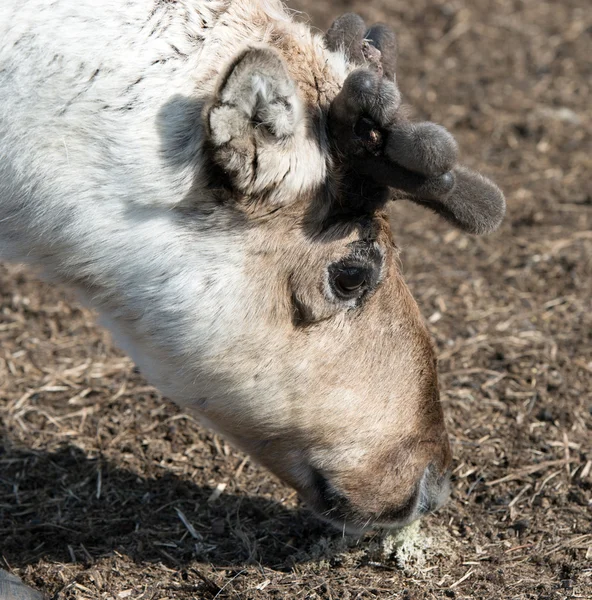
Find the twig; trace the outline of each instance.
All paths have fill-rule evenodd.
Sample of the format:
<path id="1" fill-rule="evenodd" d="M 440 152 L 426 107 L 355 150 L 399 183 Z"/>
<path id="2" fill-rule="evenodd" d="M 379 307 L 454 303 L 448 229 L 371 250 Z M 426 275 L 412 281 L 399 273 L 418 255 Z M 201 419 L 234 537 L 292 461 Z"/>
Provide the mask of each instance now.
<path id="1" fill-rule="evenodd" d="M 175 508 L 175 512 L 176 511 L 179 518 L 186 528 L 192 537 L 197 540 L 202 540 L 203 538 L 195 529 L 193 525 L 189 521 L 184 514 L 179 508 Z"/>
<path id="2" fill-rule="evenodd" d="M 216 595 L 214 596 L 213 600 L 217 600 L 216 599 L 228 585 L 229 585 L 237 578 L 247 570 L 243 569 L 228 581 L 224 586 L 220 588 Z"/>
<path id="3" fill-rule="evenodd" d="M 546 461 L 523 469 L 517 472 L 510 474 L 498 479 L 485 483 L 486 487 L 490 487 L 502 483 L 509 481 L 517 480 L 527 475 L 530 475 L 550 467 L 567 464 L 565 459 L 559 459 L 561 460 Z M 573 460 L 569 460 L 569 462 L 577 462 Z"/>
<path id="4" fill-rule="evenodd" d="M 450 585 L 448 589 L 452 589 L 456 587 L 466 580 L 473 574 L 474 570 L 472 567 L 466 574 L 457 581 L 454 583 Z"/>

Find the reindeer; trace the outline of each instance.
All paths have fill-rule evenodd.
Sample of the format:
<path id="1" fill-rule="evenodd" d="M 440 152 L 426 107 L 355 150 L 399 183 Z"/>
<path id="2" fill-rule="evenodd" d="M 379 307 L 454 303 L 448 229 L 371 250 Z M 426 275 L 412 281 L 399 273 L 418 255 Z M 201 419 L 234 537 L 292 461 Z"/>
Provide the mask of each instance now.
<path id="1" fill-rule="evenodd" d="M 458 164 L 458 144 L 442 126 L 408 121 L 396 80 L 396 35 L 384 24 L 368 28 L 358 15 L 341 16 L 324 36 L 293 20 L 279 0 L 138 0 L 134 2 L 75 0 L 4 0 L 0 6 L 0 253 L 5 260 L 24 261 L 40 269 L 47 278 L 70 285 L 92 307 L 152 384 L 295 488 L 318 516 L 348 530 L 401 526 L 439 507 L 446 498 L 451 455 L 440 402 L 434 349 L 420 312 L 404 281 L 397 262 L 398 254 L 385 211 L 389 201 L 406 199 L 429 208 L 466 232 L 484 234 L 497 228 L 506 210 L 503 195 L 491 181 Z"/>

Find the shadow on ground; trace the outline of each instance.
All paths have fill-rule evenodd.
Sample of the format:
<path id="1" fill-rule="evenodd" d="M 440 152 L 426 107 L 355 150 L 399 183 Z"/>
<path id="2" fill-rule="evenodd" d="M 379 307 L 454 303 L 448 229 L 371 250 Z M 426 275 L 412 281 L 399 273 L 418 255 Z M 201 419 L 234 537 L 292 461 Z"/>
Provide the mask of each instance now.
<path id="1" fill-rule="evenodd" d="M 77 562 L 88 563 L 116 552 L 126 555 L 137 563 L 160 561 L 179 568 L 196 559 L 217 566 L 231 566 L 254 562 L 279 570 L 288 569 L 296 563 L 310 558 L 311 549 L 322 537 L 338 535 L 305 510 L 289 510 L 278 503 L 261 498 L 222 493 L 211 487 L 196 485 L 164 469 L 161 477 L 145 478 L 101 458 L 90 458 L 75 445 L 62 445 L 55 453 L 11 448 L 8 458 L 5 444 L 0 447 L 0 553 L 11 567 L 23 567 L 41 559 L 62 563 Z"/>

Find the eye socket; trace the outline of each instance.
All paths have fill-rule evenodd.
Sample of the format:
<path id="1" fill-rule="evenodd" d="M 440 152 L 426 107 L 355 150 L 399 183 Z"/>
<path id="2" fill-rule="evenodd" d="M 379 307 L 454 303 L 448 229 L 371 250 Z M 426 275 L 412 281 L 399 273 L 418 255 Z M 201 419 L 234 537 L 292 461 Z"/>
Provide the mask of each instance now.
<path id="1" fill-rule="evenodd" d="M 382 266 L 384 262 L 384 255 L 377 243 L 367 240 L 360 240 L 348 244 L 349 255 L 328 266 L 327 291 L 334 301 L 348 301 L 348 308 L 352 308 L 351 301 L 355 301 L 356 307 L 375 291 L 381 279 Z"/>
<path id="2" fill-rule="evenodd" d="M 350 299 L 358 297 L 367 288 L 368 278 L 368 270 L 362 267 L 344 266 L 334 272 L 331 283 L 333 290 L 337 296 L 343 299 Z"/>

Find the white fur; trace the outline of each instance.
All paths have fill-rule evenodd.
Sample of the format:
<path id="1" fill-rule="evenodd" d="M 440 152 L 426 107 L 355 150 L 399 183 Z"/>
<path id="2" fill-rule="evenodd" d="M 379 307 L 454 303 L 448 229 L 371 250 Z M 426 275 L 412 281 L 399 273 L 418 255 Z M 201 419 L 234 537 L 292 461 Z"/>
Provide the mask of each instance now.
<path id="1" fill-rule="evenodd" d="M 326 78 L 305 83 L 307 63 L 286 67 L 299 88 L 263 74 L 250 84 L 256 101 L 267 102 L 279 93 L 295 110 L 267 106 L 264 120 L 275 127 L 279 145 L 254 144 L 259 159 L 246 195 L 257 202 L 257 193 L 271 187 L 275 203 L 307 195 L 327 175 L 327 139 L 323 131 L 309 131 L 303 108 L 321 115 L 351 69 L 342 53 L 327 52 L 321 37 L 291 21 L 278 0 L 101 0 L 1 0 L 0 5 L 0 257 L 31 263 L 55 280 L 70 283 L 101 315 L 102 320 L 152 383 L 180 405 L 196 410 L 206 422 L 227 434 L 290 483 L 313 498 L 315 461 L 347 483 L 354 469 L 364 475 L 364 460 L 422 431 L 414 418 L 399 418 L 423 402 L 420 377 L 397 377 L 390 372 L 433 374 L 425 363 L 427 337 L 402 284 L 391 297 L 411 314 L 388 313 L 392 326 L 346 320 L 339 305 L 327 301 L 320 284 L 326 265 L 348 253 L 347 244 L 362 235 L 357 228 L 348 236 L 314 242 L 299 226 L 299 217 L 274 221 L 249 222 L 242 212 L 223 207 L 207 184 L 209 174 L 205 144 L 207 123 L 203 113 L 213 103 L 222 75 L 247 46 L 271 46 L 275 23 L 303 45 L 305 57 Z M 293 326 L 290 287 L 295 272 L 304 283 L 299 291 L 329 317 L 314 335 Z M 227 111 L 216 133 L 217 143 L 229 145 L 238 128 L 252 133 L 231 108 L 218 104 Z M 395 357 L 375 349 L 392 347 L 388 332 L 401 330 Z M 226 157 L 241 167 L 240 145 Z M 394 487 L 384 484 L 386 504 Z M 347 410 L 335 408 L 347 397 Z"/>
<path id="2" fill-rule="evenodd" d="M 7 259 L 25 261 L 42 267 L 48 276 L 72 283 L 102 314 L 102 319 L 150 380 L 180 403 L 191 403 L 200 393 L 196 374 L 186 367 L 191 360 L 205 360 L 238 341 L 249 296 L 228 294 L 228 290 L 246 290 L 241 233 L 219 221 L 219 217 L 200 216 L 190 231 L 179 214 L 170 209 L 190 200 L 205 205 L 210 201 L 206 190 L 200 191 L 203 137 L 200 110 L 214 90 L 217 72 L 244 46 L 246 36 L 258 43 L 267 36 L 265 27 L 231 31 L 219 23 L 238 4 L 224 1 L 134 2 L 79 0 L 6 0 L 0 6 L 0 255 Z M 163 147 L 163 130 L 195 128 L 181 154 L 168 158 Z M 270 0 L 262 4 L 274 18 L 288 19 L 280 4 Z M 249 2 L 242 2 L 241 11 L 248 12 Z"/>

